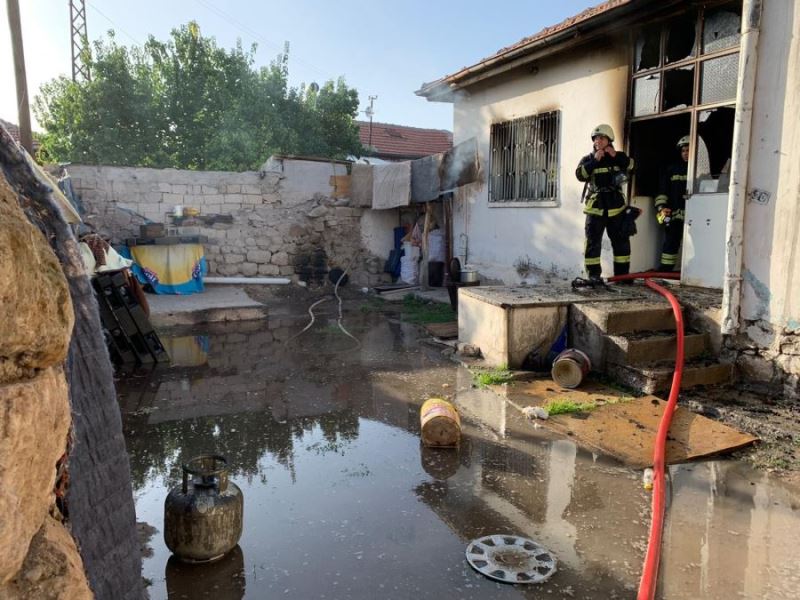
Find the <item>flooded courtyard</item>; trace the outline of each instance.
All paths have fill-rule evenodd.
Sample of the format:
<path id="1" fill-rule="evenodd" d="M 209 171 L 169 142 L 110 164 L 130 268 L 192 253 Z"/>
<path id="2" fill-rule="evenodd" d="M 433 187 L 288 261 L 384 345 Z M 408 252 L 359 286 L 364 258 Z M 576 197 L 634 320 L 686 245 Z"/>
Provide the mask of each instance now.
<path id="1" fill-rule="evenodd" d="M 260 322 L 209 325 L 162 336 L 173 357 L 173 367 L 122 378 L 117 382 L 131 464 L 137 519 L 155 528 L 146 550 L 143 569 L 151 599 L 210 598 L 225 600 L 272 598 L 630 598 L 635 596 L 648 533 L 650 496 L 642 488 L 641 473 L 537 428 L 492 392 L 474 387 L 470 372 L 444 357 L 419 327 L 376 313 L 346 312 L 343 323 L 357 342 L 338 329 L 335 302 L 320 305 L 311 328 L 303 306 Z M 737 461 L 718 460 L 671 467 L 659 596 L 663 598 L 800 598 L 798 535 L 800 531 L 800 501 L 790 487 Z M 205 452 L 226 455 L 233 480 L 244 493 L 244 531 L 238 547 L 217 563 L 187 566 L 171 558 L 163 540 L 163 506 L 168 490 L 179 484 L 181 463 Z M 525 586 L 496 583 L 475 572 L 464 559 L 468 541 L 494 533 L 527 536 L 549 549 L 558 559 L 558 572 L 544 584 Z M 463 434 L 460 449 L 427 449 L 419 443 L 419 407 L 430 395 L 452 398 L 461 413 Z"/>

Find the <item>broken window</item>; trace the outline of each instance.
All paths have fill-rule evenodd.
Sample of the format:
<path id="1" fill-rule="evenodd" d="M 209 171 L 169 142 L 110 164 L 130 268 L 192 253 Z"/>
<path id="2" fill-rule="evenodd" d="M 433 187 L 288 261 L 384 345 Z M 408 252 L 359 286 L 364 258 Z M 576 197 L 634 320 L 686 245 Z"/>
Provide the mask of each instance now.
<path id="1" fill-rule="evenodd" d="M 634 179 L 634 189 L 636 194 L 651 195 L 657 193 L 658 169 L 677 160 L 675 144 L 682 136 L 689 135 L 692 152 L 689 170 L 693 178 L 688 187 L 695 193 L 728 193 L 738 75 L 742 0 L 726 0 L 706 9 L 705 3 L 692 3 L 699 8 L 648 26 L 640 31 L 633 41 L 631 75 L 630 120 L 631 154 L 637 159 L 637 174 Z M 658 57 L 651 56 L 655 48 L 660 52 Z M 646 68 L 648 73 L 639 73 Z"/>
<path id="2" fill-rule="evenodd" d="M 507 202 L 543 202 L 552 203 L 558 201 L 558 168 L 560 141 L 560 111 L 554 111 L 491 125 L 490 134 L 490 158 L 489 201 L 498 203 Z"/>
<path id="3" fill-rule="evenodd" d="M 730 3 L 721 7 L 707 11 L 705 15 L 703 30 L 703 54 L 738 46 L 740 39 L 741 17 L 742 5 L 740 1 Z"/>
<path id="4" fill-rule="evenodd" d="M 666 111 L 685 108 L 693 104 L 694 80 L 694 74 L 695 68 L 693 64 L 689 66 L 676 68 L 664 72 L 664 84 L 662 110 Z"/>
<path id="5" fill-rule="evenodd" d="M 639 34 L 636 41 L 635 50 L 635 70 L 640 71 L 658 67 L 660 63 L 660 27 L 656 26 L 652 26 L 643 29 Z"/>
<path id="6" fill-rule="evenodd" d="M 666 33 L 665 62 L 668 64 L 683 60 L 695 56 L 697 17 L 694 13 L 674 19 L 666 25 Z"/>
<path id="7" fill-rule="evenodd" d="M 658 100 L 659 94 L 660 74 L 652 74 L 647 76 L 634 79 L 633 104 L 633 116 L 639 116 L 650 115 L 658 112 Z"/>
<path id="8" fill-rule="evenodd" d="M 738 75 L 738 53 L 708 60 L 702 63 L 702 72 L 700 94 L 700 104 L 705 104 L 735 100 Z"/>
<path id="9" fill-rule="evenodd" d="M 699 111 L 697 115 L 697 138 L 695 162 L 694 188 L 695 192 L 703 193 L 728 192 L 729 186 L 735 111 L 735 107 L 722 107 L 714 109 Z"/>

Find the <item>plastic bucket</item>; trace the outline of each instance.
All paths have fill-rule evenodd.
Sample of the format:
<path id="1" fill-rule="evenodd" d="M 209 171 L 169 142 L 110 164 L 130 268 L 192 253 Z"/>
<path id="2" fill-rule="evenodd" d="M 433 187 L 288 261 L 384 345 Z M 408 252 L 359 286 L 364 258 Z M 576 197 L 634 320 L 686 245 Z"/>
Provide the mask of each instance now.
<path id="1" fill-rule="evenodd" d="M 431 447 L 453 447 L 459 444 L 461 432 L 460 418 L 456 409 L 451 403 L 439 398 L 431 398 L 424 403 L 420 411 L 421 431 L 421 438 L 424 445 Z"/>
<path id="2" fill-rule="evenodd" d="M 562 387 L 571 389 L 576 388 L 581 385 L 585 377 L 591 369 L 591 362 L 588 356 L 582 351 L 575 349 L 567 349 L 562 352 L 556 357 L 551 370 L 551 375 L 554 381 Z"/>

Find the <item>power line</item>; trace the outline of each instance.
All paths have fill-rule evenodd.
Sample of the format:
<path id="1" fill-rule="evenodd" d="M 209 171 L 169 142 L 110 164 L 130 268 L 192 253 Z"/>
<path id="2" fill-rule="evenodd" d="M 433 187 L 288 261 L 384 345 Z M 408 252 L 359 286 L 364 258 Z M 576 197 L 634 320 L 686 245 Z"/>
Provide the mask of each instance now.
<path id="1" fill-rule="evenodd" d="M 242 32 L 262 42 L 266 45 L 274 48 L 282 52 L 284 48 L 283 45 L 278 44 L 265 38 L 260 34 L 246 25 L 240 22 L 221 9 L 220 9 L 207 0 L 196 0 L 196 2 L 221 18 Z M 296 57 L 292 57 L 295 62 L 308 68 L 328 79 L 336 80 L 337 78 L 326 71 L 308 62 Z"/>
<path id="2" fill-rule="evenodd" d="M 86 4 L 87 3 L 91 9 L 98 13 L 102 17 L 108 21 L 113 27 L 115 31 L 119 31 L 125 35 L 134 42 L 137 46 L 143 46 L 134 36 L 129 33 L 124 29 L 120 27 L 109 17 L 89 1 L 87 0 Z"/>

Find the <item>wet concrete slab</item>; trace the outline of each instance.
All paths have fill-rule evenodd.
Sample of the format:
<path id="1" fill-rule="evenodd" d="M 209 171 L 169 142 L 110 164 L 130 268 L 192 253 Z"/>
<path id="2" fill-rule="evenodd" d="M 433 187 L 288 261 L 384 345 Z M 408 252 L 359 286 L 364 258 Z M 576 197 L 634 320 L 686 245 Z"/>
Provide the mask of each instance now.
<path id="1" fill-rule="evenodd" d="M 342 322 L 357 341 L 340 332 L 334 303 L 322 304 L 312 325 L 299 302 L 296 312 L 256 323 L 211 324 L 175 334 L 198 337 L 206 361 L 137 374 L 117 382 L 139 520 L 158 528 L 143 566 L 152 599 L 201 598 L 229 599 L 254 598 L 633 598 L 645 549 L 650 497 L 641 487 L 641 473 L 603 456 L 579 449 L 569 438 L 533 428 L 512 405 L 473 386 L 470 372 L 444 359 L 438 349 L 420 343 L 421 328 L 380 316 L 346 309 Z M 662 598 L 796 598 L 800 587 L 794 567 L 800 555 L 796 542 L 800 518 L 793 494 L 779 482 L 732 460 L 670 467 L 672 485 L 662 572 Z M 219 563 L 190 568 L 171 560 L 162 539 L 163 503 L 168 490 L 179 483 L 181 462 L 207 451 L 226 455 L 245 498 L 244 533 L 237 549 Z M 559 560 L 559 572 L 535 589 L 492 582 L 468 567 L 463 554 L 470 540 L 493 532 L 528 536 L 551 550 Z M 419 407 L 431 394 L 449 397 L 459 405 L 464 426 L 460 448 L 434 451 L 420 446 Z"/>
<path id="2" fill-rule="evenodd" d="M 250 298 L 241 287 L 226 285 L 208 285 L 202 293 L 187 295 L 149 295 L 148 300 L 150 307 L 150 320 L 154 327 L 169 327 L 181 325 L 193 325 L 206 323 L 263 319 L 267 312 L 266 306 Z"/>
<path id="3" fill-rule="evenodd" d="M 463 288 L 459 291 L 460 295 L 470 297 L 503 308 L 518 308 L 559 306 L 578 303 L 628 301 L 636 299 L 647 299 L 652 296 L 643 288 L 632 286 L 608 286 L 604 288 L 573 290 L 569 284 L 554 284 L 550 285 L 520 286 L 482 286 L 467 288 Z"/>

